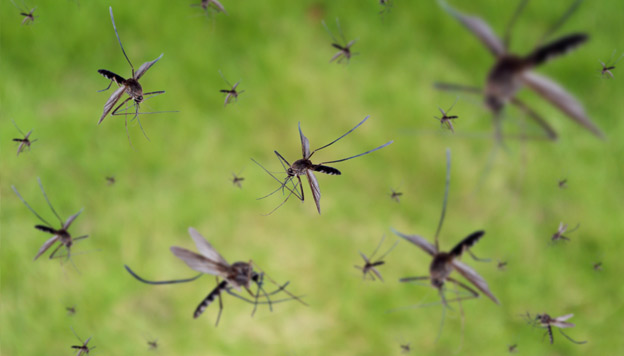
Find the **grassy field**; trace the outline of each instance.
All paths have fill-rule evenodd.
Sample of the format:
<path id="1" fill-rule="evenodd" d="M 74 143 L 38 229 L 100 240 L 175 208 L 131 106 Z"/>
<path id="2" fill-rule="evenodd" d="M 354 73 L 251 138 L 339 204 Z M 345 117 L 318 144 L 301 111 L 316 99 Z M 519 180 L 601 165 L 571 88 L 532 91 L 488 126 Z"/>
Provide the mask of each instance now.
<path id="1" fill-rule="evenodd" d="M 454 102 L 457 94 L 433 90 L 435 80 L 481 86 L 493 59 L 481 44 L 433 1 L 397 1 L 390 12 L 381 16 L 377 1 L 221 1 L 229 13 L 207 18 L 188 1 L 28 1 L 39 16 L 31 26 L 19 26 L 22 18 L 8 0 L 0 3 L 0 146 L 1 152 L 0 351 L 1 355 L 69 355 L 77 342 L 70 326 L 84 339 L 90 335 L 97 355 L 151 355 L 146 340 L 159 339 L 158 355 L 400 355 L 400 343 L 410 343 L 414 355 L 447 355 L 457 351 L 464 356 L 504 354 L 511 343 L 524 355 L 611 355 L 623 353 L 624 285 L 621 281 L 624 193 L 624 126 L 623 122 L 624 70 L 616 68 L 614 81 L 600 78 L 598 60 L 624 50 L 624 1 L 586 1 L 556 35 L 579 31 L 590 33 L 590 41 L 569 55 L 548 63 L 537 71 L 558 81 L 582 101 L 593 120 L 606 132 L 606 140 L 598 140 L 527 89 L 519 94 L 561 134 L 557 142 L 506 140 L 507 150 L 495 149 L 491 118 L 478 97 L 461 95 L 452 113 L 459 115 L 453 136 L 431 118 Z M 471 250 L 494 261 L 482 264 L 464 257 L 489 283 L 501 306 L 485 298 L 464 302 L 464 331 L 458 306 L 447 312 L 443 331 L 437 340 L 442 307 L 389 311 L 438 300 L 434 288 L 398 283 L 398 278 L 426 274 L 430 256 L 402 240 L 380 269 L 386 283 L 365 281 L 353 266 L 362 263 L 358 251 L 370 254 L 385 233 L 384 250 L 399 239 L 389 228 L 433 238 L 439 217 L 444 187 L 446 147 L 452 150 L 453 165 L 448 210 L 439 243 L 446 250 L 471 232 L 483 228 L 487 235 Z M 252 306 L 227 296 L 219 327 L 215 328 L 216 304 L 195 321 L 191 313 L 215 284 L 209 275 L 190 284 L 147 286 L 131 278 L 122 266 L 126 263 L 147 279 L 190 278 L 195 273 L 168 251 L 172 244 L 195 250 L 186 228 L 196 227 L 229 262 L 252 260 L 278 282 L 291 281 L 290 292 L 304 295 L 309 308 L 293 302 L 276 305 L 273 313 L 262 307 L 251 319 Z M 336 165 L 342 176 L 317 175 L 322 191 L 322 215 L 317 214 L 307 183 L 305 204 L 292 199 L 270 216 L 263 216 L 282 201 L 281 195 L 257 201 L 278 184 L 249 159 L 254 158 L 271 170 L 281 170 L 273 149 L 292 161 L 300 157 L 297 121 L 314 148 L 335 139 L 368 115 L 372 117 L 349 137 L 315 155 L 316 160 L 334 160 L 365 151 L 392 139 L 394 144 L 370 155 Z M 140 117 L 150 141 L 145 140 L 136 122 L 128 124 L 133 147 L 128 144 L 121 115 L 96 123 L 111 92 L 97 93 L 109 83 L 96 70 L 104 68 L 126 77 L 131 73 L 116 40 L 107 8 L 112 5 L 119 34 L 135 68 L 165 53 L 140 81 L 146 91 L 167 90 L 141 105 L 144 111 L 180 111 Z M 70 263 L 33 257 L 48 236 L 32 228 L 38 222 L 11 190 L 11 184 L 48 220 L 55 220 L 38 189 L 39 176 L 58 212 L 66 217 L 85 207 L 71 233 L 91 235 L 73 247 L 76 270 Z M 558 2 L 531 1 L 514 29 L 512 51 L 526 54 L 572 1 Z M 543 330 L 529 326 L 521 315 L 525 313 L 575 314 L 567 334 L 588 344 L 575 346 L 556 332 L 554 346 L 542 337 Z M 453 4 L 458 10 L 482 16 L 500 35 L 516 4 L 480 0 Z M 358 38 L 350 65 L 327 63 L 335 52 L 320 20 L 333 26 L 338 16 L 347 40 Z M 505 131 L 540 132 L 515 109 L 506 109 Z M 244 91 L 237 102 L 224 108 L 220 70 Z M 37 139 L 31 151 L 15 156 L 17 132 L 10 119 Z M 567 243 L 552 246 L 549 242 L 560 221 L 580 226 Z M 241 190 L 231 184 L 232 172 L 246 177 Z M 389 198 L 391 187 L 404 193 L 399 204 Z M 497 260 L 509 262 L 505 271 L 497 270 Z M 115 176 L 116 184 L 108 186 L 105 176 Z M 566 178 L 567 189 L 559 189 L 557 181 Z M 65 311 L 68 306 L 77 307 L 74 316 Z M 602 271 L 592 269 L 601 260 Z"/>

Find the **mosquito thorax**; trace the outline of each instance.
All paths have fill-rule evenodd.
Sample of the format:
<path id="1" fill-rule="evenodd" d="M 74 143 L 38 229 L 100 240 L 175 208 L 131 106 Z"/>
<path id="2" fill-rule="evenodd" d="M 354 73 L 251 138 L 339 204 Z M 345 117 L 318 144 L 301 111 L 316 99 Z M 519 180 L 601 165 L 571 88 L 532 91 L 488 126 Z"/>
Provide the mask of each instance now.
<path id="1" fill-rule="evenodd" d="M 252 267 L 249 263 L 243 262 L 237 262 L 233 264 L 232 263 L 231 268 L 232 272 L 228 279 L 235 283 L 239 286 L 249 286 L 251 276 L 254 272 Z"/>
<path id="2" fill-rule="evenodd" d="M 290 166 L 287 173 L 291 176 L 300 175 L 305 173 L 306 169 L 310 168 L 314 164 L 308 159 L 301 159 L 294 162 L 291 167 Z"/>

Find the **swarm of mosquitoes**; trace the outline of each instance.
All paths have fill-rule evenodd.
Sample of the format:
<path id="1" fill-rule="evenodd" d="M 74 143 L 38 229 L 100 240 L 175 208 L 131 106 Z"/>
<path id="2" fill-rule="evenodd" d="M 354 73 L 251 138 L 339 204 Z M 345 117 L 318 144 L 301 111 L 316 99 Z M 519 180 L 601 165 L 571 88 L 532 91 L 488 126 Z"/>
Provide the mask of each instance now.
<path id="1" fill-rule="evenodd" d="M 436 89 L 483 95 L 485 107 L 493 114 L 495 139 L 501 140 L 505 137 L 502 127 L 504 109 L 510 102 L 543 130 L 546 139 L 555 140 L 558 135 L 546 120 L 516 96 L 524 86 L 533 91 L 597 137 L 603 138 L 603 133 L 589 118 L 580 102 L 554 81 L 533 71 L 537 67 L 584 44 L 590 37 L 584 33 L 572 33 L 552 40 L 548 40 L 578 8 L 582 0 L 576 0 L 564 14 L 545 34 L 529 54 L 519 55 L 510 52 L 511 29 L 529 1 L 520 0 L 500 39 L 485 21 L 478 17 L 463 14 L 450 6 L 443 0 L 438 0 L 439 6 L 479 39 L 496 59 L 487 77 L 483 88 L 439 82 L 434 84 Z M 223 309 L 222 297 L 226 294 L 250 304 L 252 317 L 260 306 L 266 306 L 272 312 L 274 304 L 291 301 L 307 306 L 300 295 L 293 294 L 287 288 L 291 283 L 277 283 L 251 260 L 228 263 L 221 255 L 198 231 L 191 227 L 188 231 L 198 252 L 175 246 L 169 248 L 174 255 L 199 274 L 188 278 L 158 281 L 146 280 L 135 273 L 129 266 L 124 265 L 130 276 L 143 283 L 153 285 L 165 285 L 192 282 L 207 274 L 215 276 L 215 286 L 199 303 L 192 314 L 193 318 L 199 318 L 213 302 L 218 299 L 219 308 L 214 326 L 218 326 Z M 445 218 L 450 187 L 451 167 L 451 152 L 446 150 L 446 178 L 441 214 L 432 243 L 420 235 L 408 235 L 393 229 L 394 234 L 416 246 L 431 257 L 428 274 L 401 278 L 399 282 L 410 283 L 426 281 L 438 292 L 440 302 L 408 306 L 418 308 L 430 305 L 441 305 L 442 313 L 438 335 L 442 332 L 446 313 L 454 304 L 459 307 L 463 327 L 464 315 L 462 301 L 479 298 L 483 294 L 496 304 L 500 304 L 487 283 L 473 268 L 460 260 L 465 253 L 478 262 L 490 262 L 474 255 L 471 249 L 485 236 L 485 231 L 478 230 L 467 235 L 446 253 L 439 248 L 439 237 Z M 283 200 L 266 215 L 272 214 L 293 196 L 304 203 L 303 175 L 307 179 L 317 211 L 321 214 L 320 199 L 320 187 L 314 172 L 330 175 L 342 175 L 341 171 L 329 165 L 360 157 L 387 147 L 393 140 L 362 153 L 345 158 L 314 163 L 310 160 L 315 153 L 332 145 L 351 133 L 367 121 L 368 115 L 353 128 L 333 141 L 311 151 L 309 142 L 298 123 L 302 157 L 290 163 L 278 151 L 274 151 L 286 176 L 281 179 L 252 158 L 255 163 L 280 185 L 260 200 L 282 191 Z M 166 93 L 162 90 L 144 92 L 139 80 L 163 55 L 141 65 L 136 72 L 123 46 L 116 26 L 111 6 L 110 17 L 122 54 L 132 70 L 128 79 L 104 68 L 97 71 L 111 82 L 102 91 L 109 90 L 114 82 L 118 87 L 106 101 L 98 125 L 108 116 L 123 116 L 128 139 L 131 145 L 127 122 L 136 120 L 145 137 L 149 140 L 140 120 L 140 115 L 161 113 L 140 111 L 140 104 L 149 98 Z M 55 227 L 34 210 L 13 185 L 14 193 L 42 224 L 34 225 L 35 229 L 50 235 L 34 256 L 34 261 L 54 246 L 49 258 L 73 262 L 72 248 L 77 241 L 86 239 L 88 235 L 74 237 L 68 231 L 83 209 L 63 220 L 51 203 L 39 177 L 39 187 L 47 204 L 59 223 L 59 227 Z M 386 263 L 385 258 L 398 245 L 399 239 L 379 257 L 375 257 L 385 241 L 385 235 L 370 255 L 359 252 L 364 264 L 353 266 L 362 273 L 363 280 L 384 281 L 378 268 Z M 564 337 L 575 344 L 583 344 L 588 341 L 575 341 L 561 329 L 575 327 L 568 321 L 573 314 L 553 318 L 547 313 L 533 315 L 527 312 L 525 316 L 531 325 L 546 329 L 550 344 L 554 343 L 553 328 L 557 328 Z M 322 25 L 332 38 L 331 46 L 338 50 L 328 62 L 348 63 L 356 53 L 351 50 L 357 39 L 347 42 L 336 17 L 337 37 L 322 20 Z M 616 65 L 624 56 L 617 57 L 615 50 L 606 62 L 599 60 L 601 67 L 598 71 L 602 78 L 615 79 Z M 238 89 L 239 81 L 232 85 L 219 70 L 221 77 L 228 87 L 218 91 L 225 95 L 224 106 L 236 101 L 244 91 Z M 453 122 L 460 116 L 449 114 L 458 102 L 459 96 L 447 110 L 438 107 L 442 117 L 434 116 L 441 126 L 455 133 Z M 23 18 L 21 25 L 35 24 L 37 6 L 32 8 L 21 0 L 19 5 L 11 1 Z M 38 139 L 31 139 L 32 129 L 25 134 L 13 120 L 15 127 L 21 136 L 12 140 L 18 144 L 17 153 L 18 157 Z M 203 0 L 190 6 L 200 8 L 207 14 L 228 12 L 218 0 Z M 578 229 L 579 225 L 568 231 L 568 225 L 561 222 L 550 242 L 571 241 L 567 235 Z M 96 346 L 88 346 L 91 336 L 83 342 L 72 326 L 72 332 L 81 344 L 70 346 L 79 355 L 88 354 Z M 382 15 L 387 14 L 393 6 L 392 0 L 378 0 Z M 240 189 L 245 178 L 238 174 L 232 173 L 231 183 Z M 391 189 L 390 198 L 398 203 L 404 193 Z M 401 353 L 410 353 L 410 343 L 399 343 Z M 151 339 L 146 341 L 150 349 L 158 349 L 158 339 Z M 76 305 L 65 308 L 69 316 L 76 314 Z M 498 260 L 497 269 L 504 272 L 507 262 Z M 115 176 L 106 176 L 107 185 L 116 184 Z M 558 181 L 559 188 L 567 188 L 567 178 Z M 517 344 L 507 346 L 509 353 L 517 352 Z M 596 262 L 592 268 L 597 271 L 602 270 L 602 262 Z M 267 290 L 267 282 L 274 286 L 275 290 Z M 458 272 L 468 283 L 456 277 Z M 120 102 L 125 93 L 128 97 Z"/>

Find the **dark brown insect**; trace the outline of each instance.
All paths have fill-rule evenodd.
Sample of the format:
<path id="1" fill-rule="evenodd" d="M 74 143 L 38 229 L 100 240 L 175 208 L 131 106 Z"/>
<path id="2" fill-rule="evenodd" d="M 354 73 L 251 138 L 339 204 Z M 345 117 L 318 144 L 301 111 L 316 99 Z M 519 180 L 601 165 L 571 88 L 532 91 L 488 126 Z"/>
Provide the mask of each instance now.
<path id="1" fill-rule="evenodd" d="M 113 15 L 112 7 L 109 7 L 112 24 L 123 54 L 132 69 L 132 73 L 131 77 L 126 79 L 110 71 L 103 69 L 97 70 L 101 75 L 110 80 L 108 87 L 100 91 L 105 91 L 109 89 L 114 81 L 119 87 L 108 99 L 104 107 L 103 113 L 98 122 L 98 126 L 110 112 L 112 116 L 123 115 L 125 119 L 125 127 L 129 142 L 130 140 L 127 124 L 128 124 L 127 116 L 132 114 L 125 109 L 118 113 L 119 110 L 130 100 L 134 101 L 135 110 L 133 119 L 136 119 L 145 137 L 149 140 L 143 128 L 138 115 L 141 114 L 147 114 L 164 113 L 162 112 L 139 112 L 139 105 L 149 97 L 165 93 L 165 91 L 156 91 L 144 93 L 139 80 L 146 72 L 153 65 L 162 58 L 163 53 L 153 61 L 142 64 L 136 72 L 124 49 L 117 31 Z M 115 106 L 125 92 L 129 97 L 115 107 Z"/>
<path id="2" fill-rule="evenodd" d="M 601 64 L 602 68 L 600 71 L 602 77 L 604 78 L 606 73 L 607 74 L 608 74 L 607 78 L 609 77 L 614 78 L 612 71 L 616 68 L 615 64 L 617 64 L 623 57 L 624 59 L 624 54 L 617 59 L 616 61 L 612 62 L 611 62 L 613 59 L 616 52 L 616 50 L 614 50 L 609 60 L 606 64 L 599 60 L 600 65 Z"/>
<path id="3" fill-rule="evenodd" d="M 341 63 L 343 59 L 346 59 L 347 63 L 349 63 L 351 57 L 360 53 L 351 52 L 351 47 L 356 43 L 357 39 L 355 39 L 347 43 L 341 29 L 340 24 L 338 18 L 336 18 L 336 23 L 339 33 L 340 37 L 340 41 L 335 37 L 323 20 L 322 23 L 326 30 L 332 38 L 333 42 L 331 46 L 339 50 L 330 60 L 330 63 L 337 59 L 337 63 Z"/>
<path id="4" fill-rule="evenodd" d="M 376 275 L 379 280 L 384 281 L 381 275 L 376 267 L 380 266 L 384 264 L 383 258 L 389 254 L 395 247 L 397 245 L 398 241 L 385 253 L 375 261 L 371 262 L 377 252 L 385 240 L 385 236 L 383 236 L 380 242 L 369 258 L 361 252 L 359 252 L 365 263 L 364 267 L 357 266 L 353 266 L 358 270 L 362 271 L 364 280 L 368 276 L 374 281 Z"/>
<path id="5" fill-rule="evenodd" d="M 573 229 L 568 231 L 567 229 L 569 225 L 562 223 L 564 222 L 560 222 L 557 232 L 552 235 L 551 241 L 554 243 L 558 241 L 569 241 L 570 239 L 562 234 L 567 232 L 568 234 L 573 232 L 577 230 L 580 226 L 580 224 L 576 224 L 578 225 Z"/>
<path id="6" fill-rule="evenodd" d="M 411 352 L 411 348 L 410 343 L 405 343 L 407 344 L 401 344 L 400 347 L 402 351 L 403 354 Z"/>
<path id="7" fill-rule="evenodd" d="M 77 213 L 71 216 L 64 222 L 63 221 L 55 210 L 50 202 L 39 178 L 38 179 L 39 185 L 46 201 L 53 213 L 58 219 L 60 223 L 60 228 L 56 229 L 48 222 L 39 215 L 22 197 L 14 186 L 11 187 L 15 193 L 19 198 L 38 219 L 44 223 L 44 225 L 35 225 L 35 229 L 54 235 L 44 243 L 39 250 L 34 259 L 35 260 L 39 258 L 44 253 L 53 245 L 57 242 L 59 242 L 58 246 L 54 249 L 49 258 L 53 260 L 60 248 L 64 246 L 67 252 L 66 256 L 68 260 L 71 257 L 70 250 L 75 241 L 87 238 L 89 235 L 85 235 L 74 238 L 72 238 L 68 230 L 73 222 L 81 213 L 85 209 L 82 209 Z M 64 256 L 56 256 L 59 257 L 66 257 Z"/>
<path id="8" fill-rule="evenodd" d="M 107 182 L 107 186 L 108 185 L 110 186 L 115 184 L 116 182 L 116 178 L 113 176 L 109 176 L 105 177 L 105 178 Z"/>
<path id="9" fill-rule="evenodd" d="M 523 87 L 527 86 L 555 106 L 569 117 L 599 137 L 603 137 L 602 131 L 590 120 L 581 104 L 558 84 L 544 76 L 536 74 L 533 70 L 548 60 L 562 55 L 587 41 L 589 35 L 582 33 L 576 33 L 564 36 L 545 45 L 540 44 L 528 55 L 520 56 L 508 52 L 510 41 L 510 31 L 513 24 L 529 0 L 521 0 L 513 16 L 508 24 L 503 42 L 498 38 L 484 21 L 477 17 L 462 14 L 452 8 L 443 0 L 438 0 L 439 4 L 482 42 L 497 59 L 487 78 L 485 89 L 451 84 L 437 83 L 436 88 L 444 90 L 458 90 L 485 95 L 485 106 L 494 113 L 497 139 L 502 139 L 501 116 L 502 110 L 509 101 L 536 122 L 552 140 L 556 139 L 557 135 L 553 128 L 539 115 L 516 97 L 516 93 Z M 562 17 L 546 34 L 544 38 L 549 36 L 562 25 L 576 9 L 582 0 L 576 0 Z"/>
<path id="10" fill-rule="evenodd" d="M 553 344 L 554 342 L 552 327 L 556 327 L 559 328 L 560 333 L 564 336 L 570 341 L 576 344 L 584 344 L 588 341 L 576 341 L 571 338 L 560 329 L 566 328 L 570 328 L 575 326 L 575 324 L 566 321 L 575 315 L 573 314 L 569 314 L 559 317 L 553 318 L 547 314 L 537 314 L 535 321 L 540 326 L 547 329 L 546 334 L 549 336 L 550 344 Z"/>
<path id="11" fill-rule="evenodd" d="M 152 340 L 148 340 L 147 343 L 149 347 L 150 350 L 156 350 L 158 347 L 158 340 L 156 339 Z"/>
<path id="12" fill-rule="evenodd" d="M 245 179 L 246 178 L 237 175 L 233 173 L 232 174 L 232 181 L 233 185 L 237 186 L 238 188 L 242 188 L 242 183 Z"/>
<path id="13" fill-rule="evenodd" d="M 149 284 L 169 284 L 189 282 L 199 278 L 203 273 L 217 276 L 217 286 L 200 302 L 193 315 L 197 319 L 218 296 L 220 306 L 216 324 L 218 325 L 223 307 L 221 296 L 222 292 L 227 293 L 254 305 L 253 316 L 259 304 L 268 304 L 272 312 L 272 304 L 294 299 L 307 306 L 298 296 L 293 295 L 285 289 L 288 284 L 278 285 L 278 290 L 268 293 L 263 287 L 265 277 L 273 283 L 277 284 L 263 272 L 259 273 L 254 271 L 251 262 L 236 262 L 231 265 L 214 249 L 198 231 L 191 227 L 188 231 L 200 254 L 175 246 L 171 247 L 171 252 L 193 269 L 202 273 L 198 276 L 188 279 L 168 281 L 148 281 L 138 276 L 127 266 L 124 266 L 130 274 L 140 281 Z M 232 288 L 240 292 L 244 287 L 255 300 L 248 299 L 233 292 Z M 270 296 L 283 291 L 289 298 L 278 300 L 271 300 Z M 255 294 L 250 290 L 252 282 L 256 284 L 258 290 Z M 266 301 L 260 301 L 260 298 L 266 298 Z M 224 279 L 219 283 L 219 278 Z"/>
<path id="14" fill-rule="evenodd" d="M 569 180 L 565 179 L 563 179 L 558 182 L 558 185 L 561 190 L 562 189 L 566 189 L 567 187 L 567 181 Z"/>
<path id="15" fill-rule="evenodd" d="M 74 315 L 76 312 L 76 307 L 74 306 L 70 306 L 72 307 L 67 307 L 65 308 L 69 316 L 70 315 Z"/>
<path id="16" fill-rule="evenodd" d="M 505 261 L 498 261 L 497 267 L 499 271 L 503 271 L 505 270 L 508 263 Z"/>
<path id="17" fill-rule="evenodd" d="M 400 198 L 403 194 L 404 193 L 396 191 L 393 189 L 391 189 L 390 197 L 398 203 L 400 202 Z"/>
<path id="18" fill-rule="evenodd" d="M 517 351 L 517 344 L 512 344 L 514 345 L 508 345 L 508 352 L 511 353 L 516 353 Z"/>
<path id="19" fill-rule="evenodd" d="M 342 175 L 338 169 L 325 165 L 325 164 L 342 162 L 374 152 L 387 146 L 394 141 L 390 141 L 378 147 L 363 153 L 343 159 L 323 162 L 316 164 L 312 163 L 310 159 L 314 153 L 333 144 L 349 134 L 365 122 L 370 117 L 368 116 L 346 133 L 335 140 L 313 151 L 310 151 L 308 139 L 303 134 L 301 130 L 300 123 L 298 124 L 303 158 L 296 161 L 291 165 L 283 156 L 276 151 L 273 151 L 278 157 L 282 166 L 286 169 L 287 177 L 283 182 L 277 178 L 269 171 L 253 159 L 251 159 L 263 169 L 277 181 L 280 182 L 280 187 L 267 195 L 258 199 L 263 199 L 281 190 L 288 189 L 289 193 L 284 201 L 269 213 L 270 214 L 276 210 L 285 203 L 289 199 L 291 195 L 295 195 L 299 200 L 304 201 L 304 195 L 301 180 L 302 174 L 307 177 L 310 187 L 317 209 L 320 215 L 320 200 L 321 196 L 319 184 L 313 172 L 318 172 L 331 175 Z M 288 186 L 296 177 L 298 181 L 297 185 L 294 182 L 292 188 Z"/>
<path id="20" fill-rule="evenodd" d="M 91 347 L 88 347 L 88 344 L 92 337 L 90 337 L 85 341 L 83 342 L 81 338 L 77 335 L 72 326 L 72 331 L 76 337 L 83 344 L 81 345 L 72 345 L 71 348 L 77 350 L 78 350 L 76 356 L 87 354 L 95 348 L 95 346 Z"/>
<path id="21" fill-rule="evenodd" d="M 227 12 L 223 6 L 219 1 L 215 0 L 201 0 L 201 4 L 193 4 L 189 6 L 194 7 L 200 7 L 207 13 L 211 11 L 222 12 L 226 14 L 227 14 Z"/>
<path id="22" fill-rule="evenodd" d="M 602 271 L 602 262 L 598 262 L 593 265 L 593 269 L 596 271 Z"/>
<path id="23" fill-rule="evenodd" d="M 20 143 L 17 150 L 17 155 L 18 157 L 21 152 L 23 152 L 26 147 L 27 147 L 30 152 L 31 144 L 37 141 L 37 139 L 33 140 L 30 140 L 30 135 L 32 134 L 33 130 L 31 130 L 26 134 L 23 133 L 16 124 L 13 120 L 11 120 L 16 128 L 23 137 L 21 138 L 13 138 L 12 141 Z"/>
<path id="24" fill-rule="evenodd" d="M 446 112 L 442 109 L 439 106 L 438 108 L 442 115 L 442 117 L 440 117 L 434 116 L 435 119 L 440 122 L 441 127 L 445 124 L 449 130 L 453 133 L 454 133 L 454 128 L 451 120 L 457 119 L 459 117 L 455 115 L 451 116 L 447 115 L 452 109 L 457 102 L 458 98 L 457 98 L 453 104 L 451 106 Z"/>
<path id="25" fill-rule="evenodd" d="M 24 18 L 21 24 L 24 25 L 28 25 L 34 22 L 35 19 L 39 17 L 40 16 L 34 16 L 34 12 L 37 8 L 38 7 L 31 8 L 33 9 L 28 10 L 28 6 L 22 1 L 22 5 L 21 7 L 16 4 L 13 0 L 11 0 L 12 4 L 20 11 L 20 15 L 24 16 Z"/>
<path id="26" fill-rule="evenodd" d="M 226 95 L 224 103 L 224 107 L 232 101 L 233 98 L 237 103 L 238 96 L 244 92 L 244 90 L 242 91 L 238 91 L 236 90 L 240 82 L 240 81 L 237 82 L 233 85 L 231 85 L 223 75 L 221 71 L 219 71 L 220 76 L 221 76 L 224 81 L 230 88 L 231 89 L 224 89 L 220 90 L 221 93 L 225 93 Z"/>

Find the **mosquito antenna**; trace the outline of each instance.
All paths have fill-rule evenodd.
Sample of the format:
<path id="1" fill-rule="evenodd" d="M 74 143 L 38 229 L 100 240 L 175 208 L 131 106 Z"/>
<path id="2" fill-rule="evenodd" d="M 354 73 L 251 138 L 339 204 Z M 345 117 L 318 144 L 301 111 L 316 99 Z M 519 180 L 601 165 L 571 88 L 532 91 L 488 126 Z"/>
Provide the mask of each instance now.
<path id="1" fill-rule="evenodd" d="M 193 281 L 197 279 L 203 275 L 203 273 L 201 273 L 194 277 L 186 279 L 175 280 L 163 281 L 149 281 L 142 278 L 135 273 L 126 265 L 124 265 L 125 268 L 128 272 L 131 275 L 136 279 L 143 283 L 156 285 L 165 284 L 172 284 L 189 282 Z"/>
<path id="2" fill-rule="evenodd" d="M 521 0 L 513 14 L 506 28 L 504 38 L 504 44 L 505 50 L 509 50 L 510 41 L 511 39 L 511 30 L 517 19 L 521 13 L 528 2 L 528 0 Z"/>
<path id="3" fill-rule="evenodd" d="M 445 216 L 448 199 L 449 189 L 450 185 L 451 167 L 451 153 L 450 148 L 446 148 L 446 156 L 447 160 L 445 189 L 444 194 L 442 210 L 441 215 L 435 236 L 435 245 L 436 251 L 439 251 L 438 237 L 442 227 Z"/>
<path id="4" fill-rule="evenodd" d="M 218 70 L 219 73 L 221 77 L 228 86 L 228 87 L 232 88 L 232 86 L 228 80 L 227 82 L 227 80 L 224 76 L 221 70 Z"/>
<path id="5" fill-rule="evenodd" d="M 63 222 L 59 215 L 54 208 L 51 203 L 47 196 L 47 195 L 42 185 L 42 183 L 39 177 L 37 177 L 40 187 L 45 199 L 47 202 L 49 206 L 58 219 L 62 227 L 64 223 Z"/>
<path id="6" fill-rule="evenodd" d="M 285 172 L 286 170 L 287 172 L 287 167 L 290 167 L 290 163 L 280 154 L 275 150 L 274 153 L 277 155 L 280 162 Z"/>
<path id="7" fill-rule="evenodd" d="M 293 192 L 290 187 L 285 187 L 287 183 L 293 179 L 289 177 L 288 176 L 284 182 L 280 180 L 264 167 L 252 158 L 251 159 L 252 161 L 262 168 L 266 172 L 274 179 L 278 182 L 280 183 L 280 187 L 277 188 L 277 189 L 270 193 L 262 197 L 256 199 L 260 200 L 265 198 L 284 188 L 284 187 L 293 193 L 301 200 L 301 198 L 298 194 Z"/>
<path id="8" fill-rule="evenodd" d="M 20 129 L 17 125 L 13 119 L 11 119 L 11 120 L 13 124 L 20 133 L 22 136 L 26 136 Z"/>
<path id="9" fill-rule="evenodd" d="M 559 332 L 570 341 L 576 344 L 584 344 L 588 342 L 586 341 L 576 341 L 574 340 L 566 334 L 559 328 Z"/>
<path id="10" fill-rule="evenodd" d="M 584 0 L 576 0 L 568 9 L 560 19 L 545 33 L 538 43 L 541 43 L 548 37 L 553 33 L 566 22 L 569 17 L 573 14 L 583 1 Z"/>
<path id="11" fill-rule="evenodd" d="M 573 232 L 577 230 L 580 226 L 580 223 L 578 223 L 576 227 L 573 229 L 567 231 L 568 234 Z"/>
<path id="12" fill-rule="evenodd" d="M 48 226 L 52 226 L 51 224 L 44 219 L 27 203 L 19 193 L 15 187 L 16 186 L 10 186 L 19 198 L 35 216 L 39 218 L 42 222 Z"/>
<path id="13" fill-rule="evenodd" d="M 322 162 L 321 164 L 336 163 L 341 162 L 355 158 L 368 154 L 381 149 L 393 143 L 393 140 L 390 141 L 378 147 L 363 153 L 357 155 L 342 159 L 338 160 Z"/>
<path id="14" fill-rule="evenodd" d="M 308 158 L 312 156 L 315 152 L 327 147 L 338 141 L 356 129 L 366 121 L 370 116 L 371 115 L 368 115 L 359 123 L 353 128 L 346 133 L 341 136 L 335 140 L 319 148 L 318 148 L 311 152 Z"/>
<path id="15" fill-rule="evenodd" d="M 109 9 L 111 17 L 112 22 L 116 36 L 120 45 L 122 52 L 124 55 L 132 70 L 132 78 L 134 78 L 135 74 L 135 70 L 124 49 L 119 36 L 118 33 L 115 23 L 113 15 L 112 5 L 111 7 L 110 5 Z"/>

